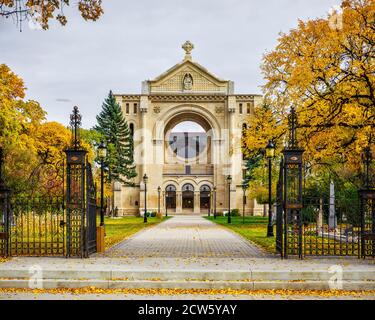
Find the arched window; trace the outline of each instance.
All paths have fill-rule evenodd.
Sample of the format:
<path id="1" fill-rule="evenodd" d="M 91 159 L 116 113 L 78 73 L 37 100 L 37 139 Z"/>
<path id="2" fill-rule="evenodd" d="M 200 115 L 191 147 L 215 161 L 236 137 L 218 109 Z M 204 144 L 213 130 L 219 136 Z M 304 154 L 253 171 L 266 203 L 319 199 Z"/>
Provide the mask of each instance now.
<path id="1" fill-rule="evenodd" d="M 131 136 L 134 138 L 134 125 L 132 122 L 129 127 L 130 129 Z"/>
<path id="2" fill-rule="evenodd" d="M 200 192 L 210 192 L 211 190 L 211 189 L 208 185 L 204 185 L 200 188 Z"/>
<path id="3" fill-rule="evenodd" d="M 189 184 L 185 184 L 182 188 L 183 193 L 184 192 L 187 191 L 194 192 L 194 188 L 193 185 Z"/>

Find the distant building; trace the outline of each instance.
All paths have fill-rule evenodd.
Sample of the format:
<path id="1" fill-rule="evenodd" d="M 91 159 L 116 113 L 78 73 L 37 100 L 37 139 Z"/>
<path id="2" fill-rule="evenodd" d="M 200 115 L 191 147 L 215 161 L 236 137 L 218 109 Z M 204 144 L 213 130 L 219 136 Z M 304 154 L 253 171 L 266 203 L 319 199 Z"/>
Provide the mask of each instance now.
<path id="1" fill-rule="evenodd" d="M 192 61 L 191 52 L 194 47 L 188 40 L 183 46 L 185 53 L 184 60 L 153 80 L 144 81 L 142 85 L 142 93 L 138 95 L 130 94 L 117 94 L 116 99 L 120 104 L 133 134 L 135 150 L 134 154 L 138 175 L 134 180 L 134 187 L 115 183 L 114 204 L 119 210 L 119 214 L 139 214 L 144 207 L 144 187 L 142 178 L 145 173 L 148 177 L 147 194 L 147 209 L 153 211 L 157 211 L 159 202 L 158 187 L 160 187 L 160 207 L 164 214 L 166 206 L 170 214 L 205 214 L 214 208 L 213 197 L 213 189 L 217 188 L 216 206 L 219 213 L 228 210 L 228 189 L 227 176 L 231 175 L 233 179 L 231 190 L 231 208 L 242 210 L 243 192 L 241 187 L 244 170 L 244 164 L 241 146 L 242 131 L 247 118 L 253 114 L 254 106 L 262 102 L 262 96 L 249 94 L 238 95 L 234 93 L 234 82 L 219 79 L 197 63 Z M 263 207 L 257 206 L 248 193 L 246 199 L 246 214 L 263 213 Z M 194 122 L 201 130 L 176 131 L 176 126 L 185 127 Z"/>

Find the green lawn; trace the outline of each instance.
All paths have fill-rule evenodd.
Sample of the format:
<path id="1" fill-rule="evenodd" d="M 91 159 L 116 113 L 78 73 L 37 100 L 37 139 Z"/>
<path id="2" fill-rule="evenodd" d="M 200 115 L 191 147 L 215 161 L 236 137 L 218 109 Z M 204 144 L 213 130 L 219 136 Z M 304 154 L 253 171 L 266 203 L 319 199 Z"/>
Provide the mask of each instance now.
<path id="1" fill-rule="evenodd" d="M 275 238 L 267 238 L 267 228 L 268 218 L 264 217 L 245 217 L 245 224 L 243 224 L 243 217 L 232 217 L 232 222 L 229 226 L 227 222 L 228 217 L 223 217 L 219 216 L 215 221 L 213 217 L 208 218 L 207 216 L 206 218 L 223 226 L 228 228 L 242 236 L 248 240 L 258 245 L 263 248 L 267 251 L 271 253 L 275 253 Z M 274 231 L 275 233 L 275 226 Z"/>
<path id="2" fill-rule="evenodd" d="M 107 249 L 116 244 L 128 238 L 136 233 L 141 230 L 157 224 L 163 221 L 168 218 L 161 219 L 154 217 L 148 217 L 148 222 L 146 225 L 143 221 L 143 217 L 127 216 L 120 218 L 105 218 L 105 248 Z"/>

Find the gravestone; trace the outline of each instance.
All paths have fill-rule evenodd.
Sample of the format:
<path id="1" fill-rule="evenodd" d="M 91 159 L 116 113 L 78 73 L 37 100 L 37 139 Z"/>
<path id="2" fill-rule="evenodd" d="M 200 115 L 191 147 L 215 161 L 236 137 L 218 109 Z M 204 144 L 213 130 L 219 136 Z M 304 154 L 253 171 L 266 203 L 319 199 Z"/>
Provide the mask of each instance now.
<path id="1" fill-rule="evenodd" d="M 334 184 L 332 181 L 330 184 L 330 192 L 329 211 L 329 229 L 332 230 L 336 229 L 337 227 L 337 222 L 335 208 L 335 191 Z"/>

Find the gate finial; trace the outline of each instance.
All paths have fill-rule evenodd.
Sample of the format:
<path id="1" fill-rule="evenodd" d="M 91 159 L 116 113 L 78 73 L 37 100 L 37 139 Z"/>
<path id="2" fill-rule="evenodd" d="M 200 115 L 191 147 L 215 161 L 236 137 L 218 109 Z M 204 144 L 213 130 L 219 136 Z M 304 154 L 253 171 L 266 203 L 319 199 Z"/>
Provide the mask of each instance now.
<path id="1" fill-rule="evenodd" d="M 82 117 L 79 112 L 79 110 L 77 106 L 75 106 L 71 115 L 70 116 L 70 124 L 72 131 L 72 145 L 75 150 L 79 149 L 80 146 L 79 131 L 80 128 L 82 123 L 81 124 Z"/>
<path id="2" fill-rule="evenodd" d="M 297 118 L 296 111 L 294 106 L 292 106 L 291 109 L 291 111 L 288 117 L 288 122 L 290 133 L 289 143 L 289 147 L 290 149 L 294 149 L 298 148 L 298 143 L 296 133 L 297 122 Z"/>

